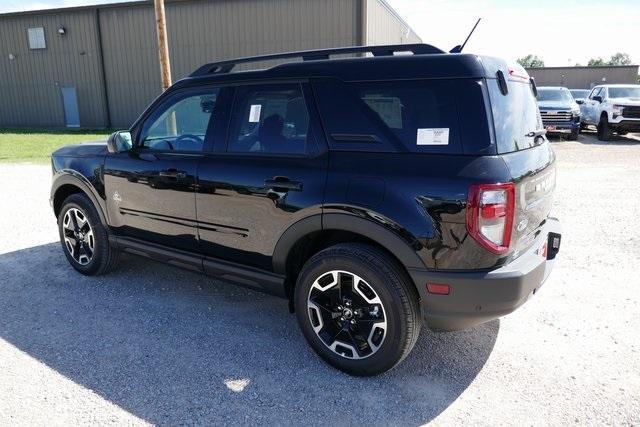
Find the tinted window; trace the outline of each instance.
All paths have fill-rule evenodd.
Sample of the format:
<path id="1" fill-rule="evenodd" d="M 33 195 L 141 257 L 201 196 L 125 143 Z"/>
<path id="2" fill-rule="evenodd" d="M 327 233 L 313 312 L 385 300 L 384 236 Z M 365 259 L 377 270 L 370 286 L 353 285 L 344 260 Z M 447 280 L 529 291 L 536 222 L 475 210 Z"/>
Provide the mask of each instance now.
<path id="1" fill-rule="evenodd" d="M 259 86 L 242 87 L 238 88 L 233 110 L 231 131 L 229 140 L 228 151 L 234 152 L 296 154 L 302 154 L 307 152 L 309 125 L 309 116 L 300 85 L 296 84 L 289 85 Z"/>
<path id="2" fill-rule="evenodd" d="M 160 106 L 145 122 L 140 137 L 140 145 L 149 149 L 177 151 L 202 151 L 207 130 L 217 99 L 218 89 L 210 89 L 208 90 L 190 91 L 174 96 Z"/>
<path id="3" fill-rule="evenodd" d="M 526 82 L 519 82 L 508 80 L 508 92 L 505 96 L 500 91 L 497 79 L 487 79 L 494 124 L 498 153 L 504 153 L 527 149 L 545 141 L 545 137 L 538 134 L 543 127 L 536 100 L 530 84 Z"/>
<path id="4" fill-rule="evenodd" d="M 589 90 L 570 90 L 571 93 L 575 100 L 576 99 L 582 99 L 586 98 L 589 94 Z"/>
<path id="5" fill-rule="evenodd" d="M 314 82 L 315 93 L 324 123 L 328 131 L 332 148 L 351 150 L 440 153 L 461 153 L 461 149 L 456 102 L 456 92 L 452 82 L 443 80 L 425 80 L 347 83 L 331 80 Z"/>

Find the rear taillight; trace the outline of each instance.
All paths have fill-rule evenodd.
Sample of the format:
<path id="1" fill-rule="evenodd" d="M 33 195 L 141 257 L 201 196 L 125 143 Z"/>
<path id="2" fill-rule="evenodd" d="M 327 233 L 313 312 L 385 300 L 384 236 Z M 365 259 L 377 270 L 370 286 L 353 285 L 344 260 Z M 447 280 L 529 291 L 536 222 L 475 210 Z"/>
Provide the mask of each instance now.
<path id="1" fill-rule="evenodd" d="M 483 247 L 496 254 L 502 254 L 508 251 L 511 239 L 515 206 L 515 187 L 513 183 L 501 183 L 499 184 L 480 184 L 472 185 L 469 190 L 467 205 L 466 226 L 470 235 Z"/>

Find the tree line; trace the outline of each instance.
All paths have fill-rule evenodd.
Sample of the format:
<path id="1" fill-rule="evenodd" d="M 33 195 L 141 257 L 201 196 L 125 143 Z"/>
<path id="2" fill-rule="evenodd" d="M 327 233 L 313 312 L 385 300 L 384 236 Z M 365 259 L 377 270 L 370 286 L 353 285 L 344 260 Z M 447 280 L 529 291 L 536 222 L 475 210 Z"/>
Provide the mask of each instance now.
<path id="1" fill-rule="evenodd" d="M 626 65 L 632 64 L 630 56 L 626 53 L 618 52 L 611 56 L 609 60 L 606 60 L 601 57 L 596 58 L 592 58 L 588 61 L 587 66 Z M 538 56 L 533 54 L 529 54 L 516 60 L 518 63 L 525 68 L 536 68 L 545 66 L 544 60 Z M 581 66 L 583 65 L 577 62 L 574 66 Z"/>

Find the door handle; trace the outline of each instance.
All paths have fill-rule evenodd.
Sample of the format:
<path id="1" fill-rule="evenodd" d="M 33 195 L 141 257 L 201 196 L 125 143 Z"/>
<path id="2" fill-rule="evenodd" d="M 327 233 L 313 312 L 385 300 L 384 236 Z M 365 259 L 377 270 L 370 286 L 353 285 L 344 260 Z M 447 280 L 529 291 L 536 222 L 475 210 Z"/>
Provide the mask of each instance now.
<path id="1" fill-rule="evenodd" d="M 186 178 L 186 173 L 184 172 L 179 171 L 175 169 L 167 169 L 169 170 L 161 171 L 159 172 L 159 176 L 162 177 L 172 178 L 181 179 Z"/>
<path id="2" fill-rule="evenodd" d="M 302 191 L 303 185 L 301 182 L 288 180 L 288 178 L 277 177 L 273 179 L 269 179 L 265 180 L 265 186 L 275 190 L 279 189 L 283 189 L 286 191 Z"/>

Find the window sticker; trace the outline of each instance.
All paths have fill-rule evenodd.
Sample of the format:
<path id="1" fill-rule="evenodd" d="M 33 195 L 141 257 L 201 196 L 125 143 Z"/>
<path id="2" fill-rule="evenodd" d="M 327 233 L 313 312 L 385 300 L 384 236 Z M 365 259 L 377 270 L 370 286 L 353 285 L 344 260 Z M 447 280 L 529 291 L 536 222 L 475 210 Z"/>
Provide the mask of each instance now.
<path id="1" fill-rule="evenodd" d="M 250 106 L 249 121 L 251 123 L 258 123 L 260 122 L 260 118 L 262 105 L 260 104 L 254 104 Z"/>
<path id="2" fill-rule="evenodd" d="M 417 145 L 448 145 L 449 141 L 449 128 L 418 128 L 417 133 Z"/>

